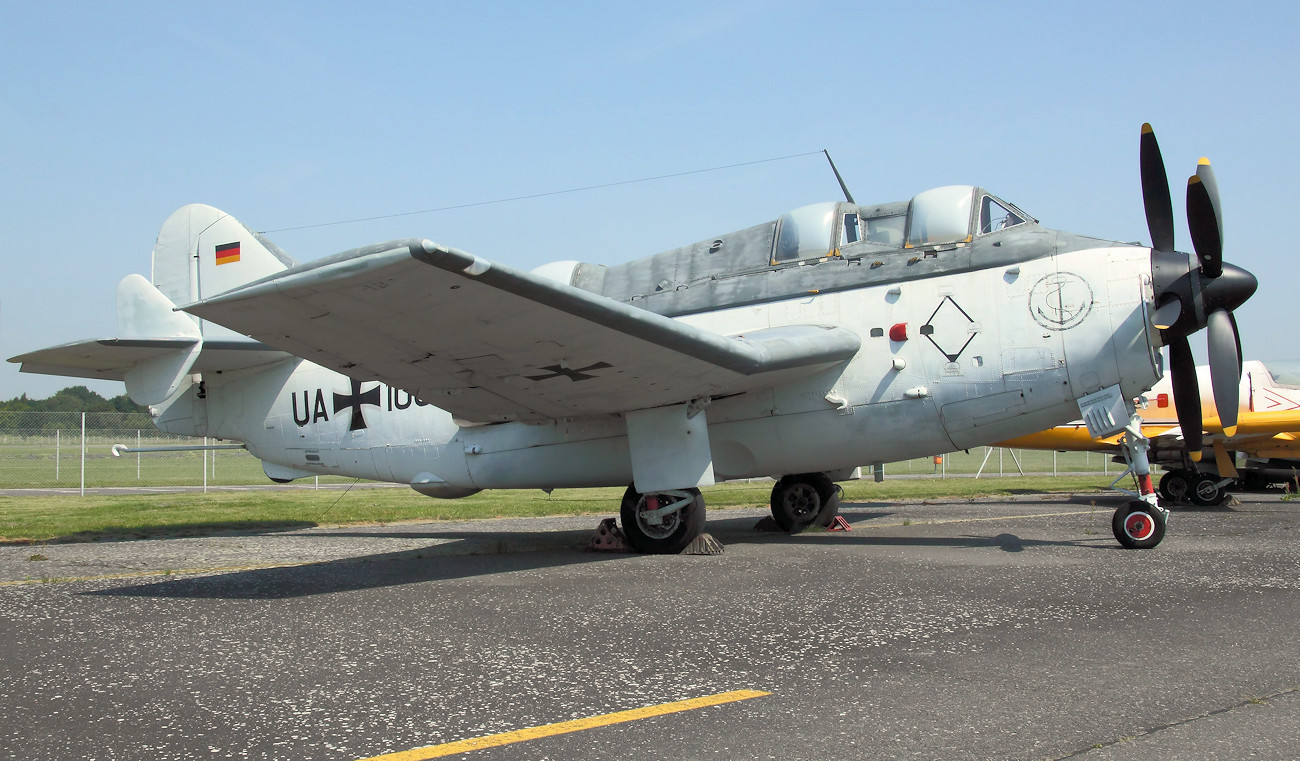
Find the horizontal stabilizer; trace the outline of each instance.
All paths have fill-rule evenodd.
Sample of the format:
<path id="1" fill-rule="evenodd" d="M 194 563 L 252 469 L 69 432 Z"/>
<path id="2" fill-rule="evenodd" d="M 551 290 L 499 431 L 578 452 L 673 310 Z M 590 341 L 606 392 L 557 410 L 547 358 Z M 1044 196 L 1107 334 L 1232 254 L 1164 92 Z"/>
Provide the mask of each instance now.
<path id="1" fill-rule="evenodd" d="M 409 391 L 463 419 L 477 421 L 521 420 L 619 412 L 661 406 L 705 396 L 738 393 L 809 375 L 850 359 L 861 346 L 858 334 L 843 328 L 812 325 L 772 327 L 761 323 L 745 335 L 725 336 L 593 293 L 426 241 L 405 239 L 344 253 L 298 267 L 181 309 L 361 381 L 375 379 Z"/>
<path id="2" fill-rule="evenodd" d="M 102 338 L 71 343 L 35 351 L 10 358 L 10 362 L 21 363 L 21 372 L 103 380 L 124 381 L 132 368 L 184 350 L 193 343 L 187 339 L 142 339 Z M 254 367 L 286 359 L 289 355 L 255 341 L 245 339 L 240 341 L 204 341 L 190 371 L 196 373 Z"/>
<path id="3" fill-rule="evenodd" d="M 204 339 L 195 317 L 176 311 L 172 301 L 144 277 L 132 274 L 123 279 L 117 289 L 118 336 L 77 342 L 48 348 L 13 357 L 8 361 L 20 363 L 22 372 L 94 379 L 125 381 L 129 395 L 137 404 L 150 405 L 161 403 L 178 391 L 190 374 L 253 367 L 285 359 L 288 355 L 241 336 L 230 339 Z"/>

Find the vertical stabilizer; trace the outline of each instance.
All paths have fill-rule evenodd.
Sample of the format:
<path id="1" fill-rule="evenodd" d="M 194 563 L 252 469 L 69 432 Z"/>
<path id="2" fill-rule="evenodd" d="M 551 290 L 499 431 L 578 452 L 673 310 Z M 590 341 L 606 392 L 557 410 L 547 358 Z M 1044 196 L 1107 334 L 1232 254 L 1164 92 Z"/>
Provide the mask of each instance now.
<path id="1" fill-rule="evenodd" d="M 158 235 L 153 252 L 153 285 L 174 304 L 183 305 L 216 295 L 291 267 L 295 262 L 276 246 L 229 215 L 213 207 L 201 204 L 190 204 L 177 210 L 164 223 Z M 226 329 L 206 322 L 200 322 L 202 334 L 207 337 L 235 335 Z"/>

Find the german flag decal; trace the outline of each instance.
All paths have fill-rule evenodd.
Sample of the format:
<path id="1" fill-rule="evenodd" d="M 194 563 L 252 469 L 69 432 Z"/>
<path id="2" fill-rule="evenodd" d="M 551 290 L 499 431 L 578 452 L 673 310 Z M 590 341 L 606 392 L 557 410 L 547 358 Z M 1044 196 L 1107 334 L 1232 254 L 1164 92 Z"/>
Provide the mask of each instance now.
<path id="1" fill-rule="evenodd" d="M 215 260 L 217 265 L 229 264 L 240 261 L 240 242 L 234 242 L 225 244 L 217 245 L 215 249 Z"/>

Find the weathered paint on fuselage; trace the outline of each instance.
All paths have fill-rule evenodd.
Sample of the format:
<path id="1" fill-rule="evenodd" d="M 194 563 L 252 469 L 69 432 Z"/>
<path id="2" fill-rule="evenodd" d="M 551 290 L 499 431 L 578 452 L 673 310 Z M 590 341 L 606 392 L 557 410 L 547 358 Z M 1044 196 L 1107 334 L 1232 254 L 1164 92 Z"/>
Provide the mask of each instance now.
<path id="1" fill-rule="evenodd" d="M 791 324 L 843 325 L 859 333 L 863 347 L 851 362 L 802 381 L 713 401 L 706 411 L 714 472 L 721 479 L 829 471 L 962 449 L 1037 431 L 1078 417 L 1077 397 L 1116 383 L 1130 398 L 1151 386 L 1161 374 L 1147 315 L 1151 298 L 1150 249 L 1071 236 L 1030 224 L 962 244 L 892 251 L 847 247 L 837 255 L 723 275 L 690 263 L 715 255 L 705 243 L 624 265 L 650 284 L 655 272 L 696 273 L 671 277 L 639 294 L 620 285 L 608 295 L 725 335 Z M 164 430 L 244 441 L 273 477 L 337 474 L 405 483 L 435 479 L 460 489 L 565 487 L 627 484 L 633 481 L 625 420 L 618 414 L 544 421 L 459 426 L 446 412 L 377 382 L 359 383 L 306 361 L 290 360 L 276 365 L 205 376 L 204 399 L 187 390 L 158 419 Z M 612 268 L 597 278 L 580 267 L 572 274 L 572 284 L 602 293 L 633 278 Z M 746 232 L 756 251 L 771 244 L 758 227 Z"/>

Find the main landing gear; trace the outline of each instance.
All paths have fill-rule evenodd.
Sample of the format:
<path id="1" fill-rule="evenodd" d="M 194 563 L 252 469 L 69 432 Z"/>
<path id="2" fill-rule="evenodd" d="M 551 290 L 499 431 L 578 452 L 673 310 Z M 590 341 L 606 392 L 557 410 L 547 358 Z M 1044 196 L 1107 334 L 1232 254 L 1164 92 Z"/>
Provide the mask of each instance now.
<path id="1" fill-rule="evenodd" d="M 1219 478 L 1211 474 L 1184 470 L 1170 470 L 1161 478 L 1159 486 L 1161 495 L 1168 501 L 1173 502 L 1188 501 L 1202 507 L 1213 507 L 1221 505 L 1227 499 L 1227 486 L 1232 483 L 1232 479 Z"/>
<path id="2" fill-rule="evenodd" d="M 705 503 L 699 489 L 693 488 L 646 494 L 637 493 L 634 486 L 629 486 L 622 499 L 620 516 L 624 534 L 629 545 L 638 552 L 648 554 L 676 554 L 681 552 L 702 533 L 706 516 Z"/>
<path id="3" fill-rule="evenodd" d="M 777 481 L 772 490 L 770 501 L 773 518 L 780 528 L 789 533 L 799 533 L 813 524 L 828 528 L 837 517 L 842 491 L 825 473 L 810 473 L 784 476 Z"/>
<path id="4" fill-rule="evenodd" d="M 682 552 L 702 533 L 705 523 L 706 511 L 703 497 L 698 489 L 694 488 L 643 494 L 630 485 L 622 498 L 620 515 L 623 532 L 627 542 L 635 551 L 648 554 L 674 554 Z M 780 528 L 789 533 L 797 533 L 813 525 L 830 526 L 837 516 L 843 490 L 824 473 L 785 475 L 773 487 L 770 501 L 773 518 Z"/>

